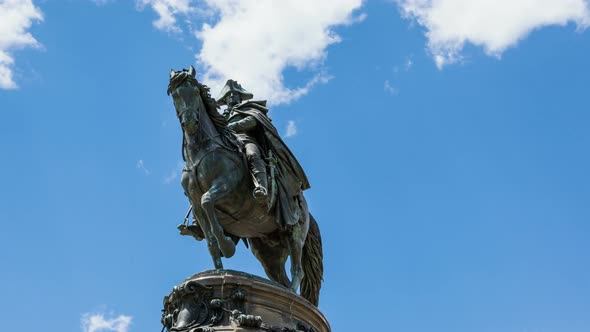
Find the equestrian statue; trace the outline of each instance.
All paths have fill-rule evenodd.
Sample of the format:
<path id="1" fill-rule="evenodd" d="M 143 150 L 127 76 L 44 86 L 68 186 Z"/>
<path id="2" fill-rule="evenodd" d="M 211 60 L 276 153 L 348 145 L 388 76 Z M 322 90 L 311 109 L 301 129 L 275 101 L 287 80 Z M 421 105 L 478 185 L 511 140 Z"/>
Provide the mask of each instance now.
<path id="1" fill-rule="evenodd" d="M 252 101 L 253 96 L 234 80 L 228 80 L 217 100 L 212 98 L 207 86 L 197 81 L 193 66 L 189 70 L 171 71 L 168 93 L 172 98 L 183 133 L 182 156 L 186 164 L 181 177 L 182 186 L 191 206 L 184 223 L 179 226 L 182 235 L 191 235 L 198 240 L 205 239 L 216 269 L 223 269 L 221 257 L 229 258 L 234 255 L 237 244 L 241 239 L 261 263 L 268 277 L 295 292 L 300 288 L 300 294 L 317 307 L 323 274 L 323 262 L 321 237 L 317 223 L 309 212 L 303 191 L 311 187 L 301 166 L 279 135 L 267 114 L 266 101 Z M 285 265 L 288 256 L 291 262 L 291 281 L 286 273 Z M 218 110 L 220 105 L 227 105 L 227 109 L 222 116 Z M 188 217 L 192 210 L 192 224 L 188 225 Z"/>

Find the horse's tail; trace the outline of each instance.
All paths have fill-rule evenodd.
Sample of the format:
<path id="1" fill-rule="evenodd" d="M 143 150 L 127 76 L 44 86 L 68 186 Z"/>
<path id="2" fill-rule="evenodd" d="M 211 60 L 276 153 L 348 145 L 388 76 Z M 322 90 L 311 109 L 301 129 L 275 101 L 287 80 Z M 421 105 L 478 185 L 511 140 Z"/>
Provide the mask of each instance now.
<path id="1" fill-rule="evenodd" d="M 321 284 L 323 280 L 323 258 L 321 234 L 317 223 L 312 215 L 310 213 L 310 223 L 308 232 L 303 249 L 302 258 L 302 262 L 304 274 L 301 284 L 301 295 L 310 302 L 316 306 L 319 304 L 319 295 Z"/>

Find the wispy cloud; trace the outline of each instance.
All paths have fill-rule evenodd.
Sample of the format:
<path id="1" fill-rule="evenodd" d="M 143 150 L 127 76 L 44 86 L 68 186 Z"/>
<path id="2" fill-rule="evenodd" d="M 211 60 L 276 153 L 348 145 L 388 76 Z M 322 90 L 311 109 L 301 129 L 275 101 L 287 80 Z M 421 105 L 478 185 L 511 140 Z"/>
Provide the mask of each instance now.
<path id="1" fill-rule="evenodd" d="M 182 171 L 182 169 L 185 165 L 186 164 L 182 161 L 178 161 L 175 168 L 174 168 L 164 177 L 163 182 L 165 184 L 169 184 L 171 183 L 178 178 Z"/>
<path id="2" fill-rule="evenodd" d="M 393 73 L 395 74 L 399 74 L 402 72 L 406 72 L 410 70 L 413 66 L 414 63 L 413 62 L 412 57 L 409 56 L 404 59 L 403 64 L 399 65 L 395 65 L 393 68 Z"/>
<path id="3" fill-rule="evenodd" d="M 137 161 L 136 166 L 139 169 L 143 171 L 146 175 L 150 175 L 151 173 L 151 171 L 146 168 L 144 163 L 143 159 L 141 159 Z"/>
<path id="4" fill-rule="evenodd" d="M 16 89 L 17 85 L 13 77 L 13 73 L 14 59 L 12 54 L 13 50 L 28 47 L 40 47 L 39 43 L 28 30 L 34 21 L 43 21 L 42 11 L 33 4 L 31 0 L 6 0 L 0 2 L 0 88 L 5 89 Z"/>
<path id="5" fill-rule="evenodd" d="M 413 61 L 411 57 L 407 57 L 405 60 L 404 65 L 404 69 L 405 71 L 409 71 L 412 67 L 413 65 Z"/>
<path id="6" fill-rule="evenodd" d="M 169 184 L 173 181 L 178 177 L 179 171 L 177 170 L 171 170 L 169 174 L 165 176 L 163 181 L 165 185 L 166 184 Z"/>
<path id="7" fill-rule="evenodd" d="M 482 46 L 487 54 L 499 57 L 506 49 L 515 45 L 533 30 L 552 25 L 565 25 L 571 22 L 575 23 L 580 30 L 590 26 L 590 12 L 588 0 L 497 0 L 493 1 L 485 0 L 396 0 L 404 16 L 414 21 L 426 28 L 426 36 L 428 40 L 428 48 L 438 68 L 441 69 L 446 65 L 461 61 L 462 57 L 461 53 L 466 43 L 470 43 L 477 46 Z"/>
<path id="8" fill-rule="evenodd" d="M 106 318 L 104 314 L 96 313 L 98 314 L 86 313 L 82 315 L 81 322 L 82 332 L 128 332 L 132 321 L 132 316 L 120 315 L 116 317 Z"/>
<path id="9" fill-rule="evenodd" d="M 399 91 L 396 87 L 391 84 L 389 80 L 385 80 L 384 83 L 384 90 L 389 93 L 393 95 L 397 95 L 399 92 Z"/>
<path id="10" fill-rule="evenodd" d="M 295 121 L 291 120 L 289 120 L 287 125 L 285 137 L 287 138 L 295 136 L 297 133 L 297 129 Z"/>
<path id="11" fill-rule="evenodd" d="M 328 81 L 321 65 L 327 56 L 327 47 L 342 40 L 333 28 L 363 20 L 366 15 L 360 14 L 355 16 L 354 12 L 362 6 L 362 0 L 213 0 L 194 1 L 186 0 L 138 0 L 140 9 L 149 5 L 160 17 L 153 24 L 163 31 L 180 31 L 179 18 L 188 21 L 190 26 L 200 26 L 194 32 L 195 37 L 201 41 L 202 47 L 196 57 L 202 71 L 202 80 L 212 87 L 213 94 L 217 93 L 228 78 L 235 78 L 246 88 L 251 90 L 257 98 L 268 98 L 272 104 L 288 103 L 308 93 L 315 84 Z M 283 71 L 290 67 L 311 73 L 311 77 L 308 82 L 299 87 L 287 87 L 284 82 Z M 197 24 L 197 19 L 208 23 Z"/>
<path id="12" fill-rule="evenodd" d="M 98 6 L 106 5 L 106 4 L 115 1 L 113 0 L 89 0 L 93 2 Z"/>

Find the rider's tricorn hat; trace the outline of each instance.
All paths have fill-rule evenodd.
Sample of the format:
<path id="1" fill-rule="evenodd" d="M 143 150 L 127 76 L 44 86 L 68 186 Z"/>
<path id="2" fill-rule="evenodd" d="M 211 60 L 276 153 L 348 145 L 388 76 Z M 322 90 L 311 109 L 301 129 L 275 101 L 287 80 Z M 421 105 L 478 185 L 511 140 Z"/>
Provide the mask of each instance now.
<path id="1" fill-rule="evenodd" d="M 229 79 L 226 83 L 222 90 L 217 98 L 217 104 L 221 106 L 226 104 L 225 99 L 230 92 L 238 92 L 241 96 L 242 100 L 247 100 L 253 98 L 253 94 L 247 91 L 235 80 Z"/>

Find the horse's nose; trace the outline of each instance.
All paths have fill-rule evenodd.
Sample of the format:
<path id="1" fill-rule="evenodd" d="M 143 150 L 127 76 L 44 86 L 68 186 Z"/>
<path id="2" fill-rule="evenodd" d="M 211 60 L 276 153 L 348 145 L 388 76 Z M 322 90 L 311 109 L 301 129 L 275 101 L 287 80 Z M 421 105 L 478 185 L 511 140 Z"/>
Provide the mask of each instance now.
<path id="1" fill-rule="evenodd" d="M 187 108 L 183 108 L 178 110 L 178 117 L 179 117 L 181 121 L 185 121 L 186 117 L 187 119 L 187 114 L 189 113 L 189 109 Z"/>
<path id="2" fill-rule="evenodd" d="M 183 111 L 182 112 L 180 116 L 180 121 L 182 125 L 186 125 L 185 124 L 189 125 L 196 124 L 197 120 L 193 113 L 188 109 L 187 109 Z"/>

